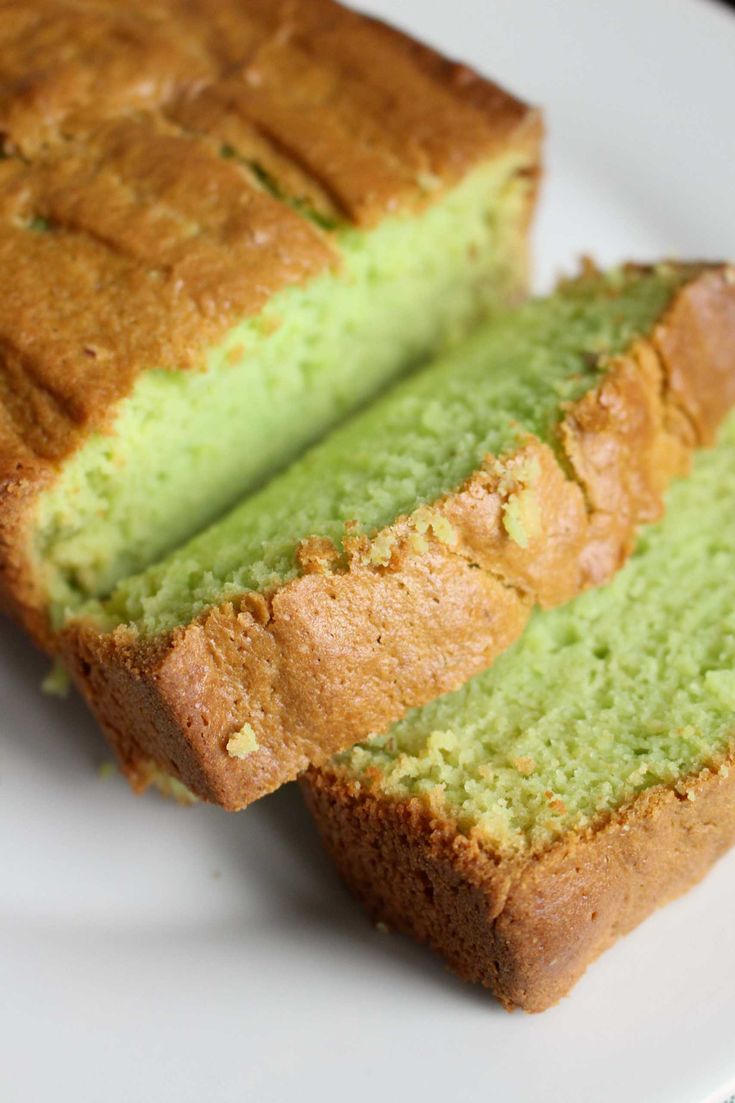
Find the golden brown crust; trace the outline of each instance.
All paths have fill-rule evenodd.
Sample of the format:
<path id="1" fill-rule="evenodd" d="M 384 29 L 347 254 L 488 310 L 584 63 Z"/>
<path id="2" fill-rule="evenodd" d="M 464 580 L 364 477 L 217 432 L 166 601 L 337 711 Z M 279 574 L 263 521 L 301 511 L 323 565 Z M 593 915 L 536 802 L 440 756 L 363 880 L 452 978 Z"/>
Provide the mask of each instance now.
<path id="1" fill-rule="evenodd" d="M 560 429 L 561 461 L 548 446 L 531 436 L 501 462 L 491 457 L 457 491 L 397 522 L 373 538 L 348 541 L 346 564 L 320 542 L 309 542 L 300 555 L 303 574 L 269 595 L 249 595 L 206 612 L 197 620 L 153 641 L 138 639 L 128 627 L 102 634 L 93 623 L 72 623 L 61 641 L 65 658 L 133 780 L 144 784 L 151 760 L 189 786 L 198 796 L 235 810 L 371 733 L 385 731 L 408 710 L 457 687 L 489 664 L 521 633 L 534 602 L 549 607 L 609 578 L 629 554 L 637 525 L 662 513 L 662 493 L 672 476 L 686 471 L 693 446 L 711 438 L 718 420 L 735 402 L 735 292 L 728 267 L 694 271 L 648 338 L 639 340 L 611 365 L 595 390 L 566 411 Z M 683 334 L 685 355 L 680 360 L 668 319 L 678 323 L 691 307 L 704 310 L 716 337 L 717 371 L 709 361 L 691 357 Z M 708 401 L 706 420 L 691 413 L 683 395 L 698 395 L 698 377 L 706 387 L 720 386 L 720 404 Z M 228 756 L 227 741 L 246 724 L 254 731 L 259 747 L 242 760 Z M 656 352 L 659 344 L 667 346 L 666 362 Z"/>
<path id="2" fill-rule="evenodd" d="M 721 768 L 707 768 L 676 786 L 651 788 L 594 829 L 568 834 L 539 853 L 521 857 L 499 855 L 478 837 L 464 835 L 418 800 L 400 801 L 373 793 L 335 768 L 308 771 L 302 788 L 327 848 L 348 887 L 375 918 L 434 947 L 463 979 L 487 986 L 508 1009 L 545 1010 L 566 994 L 597 956 L 656 909 L 694 885 L 735 840 L 735 771 L 731 757 Z"/>
<path id="3" fill-rule="evenodd" d="M 395 211 L 420 207 L 499 150 L 522 149 L 532 172 L 538 163 L 540 116 L 495 86 L 381 25 L 327 0 L 171 0 L 24 0 L 0 5 L 0 403 L 0 602 L 48 642 L 37 592 L 22 544 L 34 495 L 93 430 L 110 426 L 119 402 L 146 368 L 178 369 L 201 366 L 203 348 L 244 317 L 254 315 L 279 289 L 304 282 L 340 262 L 335 238 L 262 186 L 263 175 L 273 178 L 284 196 L 306 199 L 319 214 L 367 227 Z"/>

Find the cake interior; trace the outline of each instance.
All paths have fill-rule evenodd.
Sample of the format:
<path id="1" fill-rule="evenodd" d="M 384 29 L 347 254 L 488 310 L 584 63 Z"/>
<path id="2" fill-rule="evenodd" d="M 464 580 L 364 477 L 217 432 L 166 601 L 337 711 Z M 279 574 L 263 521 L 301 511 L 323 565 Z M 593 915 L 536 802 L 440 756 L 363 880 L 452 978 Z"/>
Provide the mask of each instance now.
<path id="1" fill-rule="evenodd" d="M 63 467 L 53 485 L 40 495 L 29 529 L 29 555 L 46 594 L 55 624 L 89 597 L 107 594 L 118 580 L 139 570 L 205 526 L 243 494 L 264 481 L 333 425 L 427 355 L 461 337 L 483 316 L 521 295 L 526 281 L 525 227 L 531 185 L 528 154 L 514 151 L 479 168 L 416 215 L 393 215 L 369 232 L 342 225 L 325 228 L 342 259 L 334 271 L 275 295 L 261 315 L 233 327 L 218 345 L 202 352 L 202 372 L 150 370 L 142 373 L 108 433 L 95 433 Z M 315 217 L 306 205 L 296 206 L 304 218 Z"/>
<path id="2" fill-rule="evenodd" d="M 499 456 L 517 444 L 521 433 L 530 431 L 555 446 L 555 428 L 565 402 L 576 399 L 598 382 L 608 358 L 626 348 L 635 335 L 647 331 L 662 313 L 683 276 L 682 270 L 664 266 L 652 271 L 618 270 L 606 275 L 589 275 L 563 288 L 549 299 L 532 302 L 481 328 L 463 345 L 397 387 L 336 431 L 226 517 L 146 572 L 121 582 L 107 602 L 85 606 L 83 611 L 106 629 L 129 622 L 144 634 L 154 634 L 188 621 L 205 607 L 242 591 L 268 589 L 295 575 L 295 551 L 300 540 L 311 534 L 330 538 L 339 546 L 346 522 L 357 520 L 368 535 L 461 484 L 489 452 Z"/>
<path id="3" fill-rule="evenodd" d="M 458 691 L 408 715 L 389 732 L 338 756 L 339 771 L 398 801 L 420 796 L 465 832 L 476 831 L 500 854 L 537 851 L 567 831 L 585 829 L 654 784 L 682 785 L 681 799 L 687 799 L 685 779 L 706 766 L 728 770 L 722 761 L 735 742 L 735 416 L 729 416 L 716 449 L 698 454 L 693 475 L 671 486 L 665 520 L 642 531 L 634 556 L 609 586 L 582 595 L 564 607 L 535 616 L 523 637 L 486 672 Z"/>

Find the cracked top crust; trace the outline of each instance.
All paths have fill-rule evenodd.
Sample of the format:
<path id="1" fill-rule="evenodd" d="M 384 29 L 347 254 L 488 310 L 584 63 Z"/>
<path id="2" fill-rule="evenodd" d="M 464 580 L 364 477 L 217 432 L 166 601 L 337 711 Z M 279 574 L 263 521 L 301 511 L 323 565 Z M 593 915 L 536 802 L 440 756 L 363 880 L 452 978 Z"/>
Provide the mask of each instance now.
<path id="1" fill-rule="evenodd" d="M 0 392 L 0 474 L 42 479 L 43 471 L 72 451 L 90 429 L 104 424 L 142 369 L 197 366 L 204 343 L 216 339 L 235 321 L 256 313 L 273 294 L 339 264 L 339 248 L 328 228 L 339 223 L 369 227 L 394 211 L 417 209 L 484 159 L 510 144 L 538 140 L 539 116 L 495 86 L 381 24 L 325 0 L 223 0 L 214 7 L 199 0 L 6 0 L 0 4 Z M 304 200 L 307 217 L 289 204 L 288 197 Z"/>

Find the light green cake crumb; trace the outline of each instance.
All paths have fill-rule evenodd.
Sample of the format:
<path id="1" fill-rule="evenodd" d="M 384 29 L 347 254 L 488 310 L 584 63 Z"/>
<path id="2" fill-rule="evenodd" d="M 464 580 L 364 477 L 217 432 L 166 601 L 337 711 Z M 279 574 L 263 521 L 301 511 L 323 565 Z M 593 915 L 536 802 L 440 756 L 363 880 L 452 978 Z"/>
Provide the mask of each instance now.
<path id="1" fill-rule="evenodd" d="M 70 688 L 71 682 L 70 675 L 60 660 L 56 659 L 50 669 L 41 682 L 41 689 L 44 694 L 63 698 L 67 698 Z"/>
<path id="2" fill-rule="evenodd" d="M 177 803 L 184 806 L 188 806 L 200 803 L 198 798 L 185 784 L 151 763 L 147 780 L 153 786 L 157 789 L 160 794 L 169 799 L 173 799 Z"/>
<path id="3" fill-rule="evenodd" d="M 392 554 L 397 542 L 396 534 L 388 531 L 379 534 L 371 543 L 369 557 L 370 563 L 374 566 L 385 566 L 390 562 Z"/>
<path id="4" fill-rule="evenodd" d="M 540 533 L 540 511 L 537 495 L 532 488 L 526 487 L 510 495 L 503 507 L 503 525 L 510 538 L 522 548 L 528 547 L 529 541 Z"/>
<path id="5" fill-rule="evenodd" d="M 229 737 L 226 747 L 228 753 L 231 757 L 239 759 L 244 759 L 256 751 L 259 746 L 255 731 L 249 723 L 245 723 L 243 727 Z"/>
<path id="6" fill-rule="evenodd" d="M 421 537 L 430 532 L 442 543 L 451 547 L 456 545 L 458 540 L 457 533 L 449 520 L 441 514 L 439 510 L 426 506 L 421 506 L 412 515 L 412 522 L 416 531 Z"/>

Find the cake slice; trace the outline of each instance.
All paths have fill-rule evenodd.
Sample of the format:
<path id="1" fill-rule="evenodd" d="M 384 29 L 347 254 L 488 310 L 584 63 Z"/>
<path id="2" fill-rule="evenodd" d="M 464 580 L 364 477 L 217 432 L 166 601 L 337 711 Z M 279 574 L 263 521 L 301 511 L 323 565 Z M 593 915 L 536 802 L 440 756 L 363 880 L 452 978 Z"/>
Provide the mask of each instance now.
<path id="1" fill-rule="evenodd" d="M 590 270 L 548 299 L 534 302 L 483 328 L 457 350 L 400 385 L 321 443 L 214 526 L 142 574 L 119 583 L 108 600 L 75 609 L 62 630 L 62 653 L 136 786 L 155 776 L 171 775 L 201 798 L 236 809 L 371 733 L 385 731 L 408 710 L 456 687 L 492 662 L 521 632 L 534 605 L 553 606 L 610 577 L 629 553 L 638 524 L 659 517 L 662 492 L 671 476 L 684 471 L 694 445 L 709 441 L 725 409 L 735 401 L 735 277 L 728 267 L 661 265 L 650 269 L 630 267 L 605 274 Z"/>
<path id="2" fill-rule="evenodd" d="M 375 917 L 436 947 L 462 977 L 488 986 L 506 1006 L 541 1011 L 564 995 L 598 954 L 664 902 L 691 887 L 735 839 L 735 418 L 728 420 L 717 449 L 698 455 L 692 476 L 671 488 L 665 520 L 642 533 L 634 556 L 608 587 L 584 594 L 565 607 L 537 616 L 519 641 L 494 666 L 458 691 L 406 716 L 393 730 L 339 756 L 327 769 L 310 771 L 304 788 L 328 848 L 347 883 Z M 675 967 L 697 969 L 695 938 L 691 950 L 683 946 Z"/>
<path id="3" fill-rule="evenodd" d="M 49 647 L 65 610 L 109 589 L 200 529 L 405 370 L 468 330 L 481 316 L 523 295 L 527 274 L 526 233 L 538 175 L 540 116 L 495 86 L 397 32 L 326 0 L 233 0 L 148 3 L 19 0 L 0 20 L 0 602 Z"/>

